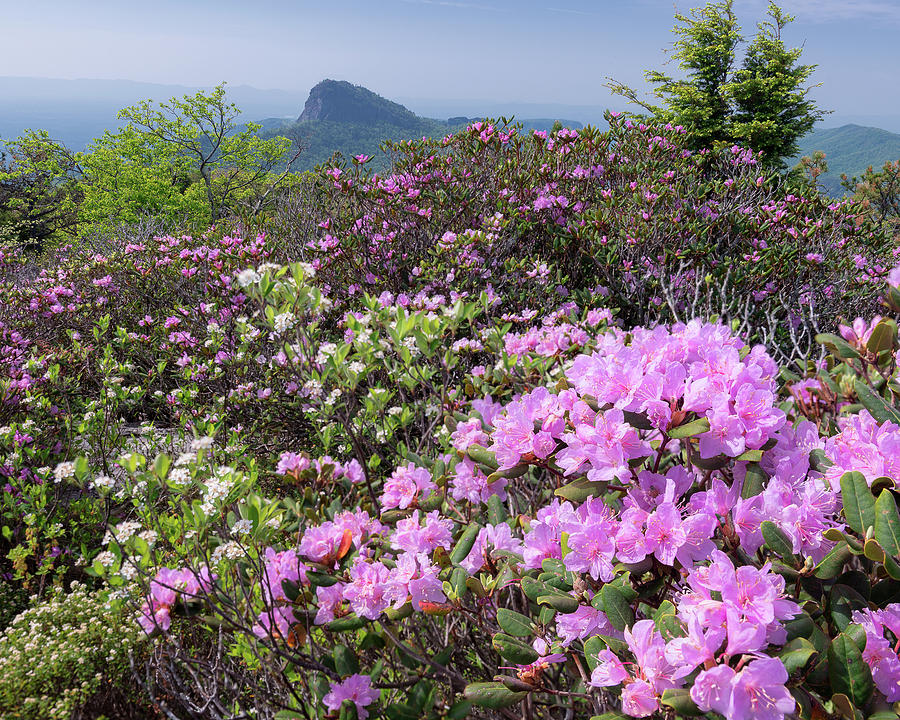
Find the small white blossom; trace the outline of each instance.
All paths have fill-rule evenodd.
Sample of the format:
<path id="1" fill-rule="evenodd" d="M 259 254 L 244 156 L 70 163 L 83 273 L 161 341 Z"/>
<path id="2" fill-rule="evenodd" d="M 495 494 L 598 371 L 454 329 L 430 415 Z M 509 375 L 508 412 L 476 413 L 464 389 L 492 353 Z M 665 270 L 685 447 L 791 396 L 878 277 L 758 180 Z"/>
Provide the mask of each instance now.
<path id="1" fill-rule="evenodd" d="M 261 280 L 261 275 L 251 268 L 249 268 L 244 270 L 237 275 L 237 282 L 240 287 L 244 288 L 257 283 Z"/>
<path id="2" fill-rule="evenodd" d="M 196 451 L 203 449 L 208 449 L 212 447 L 213 443 L 213 438 L 208 436 L 195 439 L 191 444 L 191 450 Z"/>
<path id="3" fill-rule="evenodd" d="M 237 536 L 247 534 L 252 531 L 252 522 L 248 519 L 243 519 L 236 522 L 231 529 L 231 535 Z"/>
<path id="4" fill-rule="evenodd" d="M 54 471 L 55 480 L 58 484 L 64 479 L 73 477 L 75 473 L 75 464 L 72 462 L 62 462 L 57 465 Z"/>

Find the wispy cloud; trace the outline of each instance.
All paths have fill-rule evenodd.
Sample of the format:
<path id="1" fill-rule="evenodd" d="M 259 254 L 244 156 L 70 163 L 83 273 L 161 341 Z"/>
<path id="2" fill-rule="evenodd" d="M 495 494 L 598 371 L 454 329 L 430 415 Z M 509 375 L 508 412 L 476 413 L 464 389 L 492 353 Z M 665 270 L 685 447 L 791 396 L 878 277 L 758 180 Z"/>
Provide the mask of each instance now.
<path id="1" fill-rule="evenodd" d="M 553 12 L 555 12 L 583 16 L 597 17 L 601 14 L 598 13 L 590 12 L 568 8 L 554 7 L 547 7 L 546 10 Z"/>
<path id="2" fill-rule="evenodd" d="M 453 0 L 402 0 L 409 4 L 413 4 L 437 6 L 465 9 L 469 9 L 494 12 L 499 12 L 499 8 L 482 4 L 465 2 L 460 2 Z"/>
<path id="3" fill-rule="evenodd" d="M 798 16 L 807 21 L 831 22 L 853 20 L 875 20 L 900 22 L 900 3 L 896 0 L 787 0 L 781 4 L 785 11 Z M 744 4 L 760 5 L 764 7 L 768 3 L 761 0 L 744 0 Z"/>

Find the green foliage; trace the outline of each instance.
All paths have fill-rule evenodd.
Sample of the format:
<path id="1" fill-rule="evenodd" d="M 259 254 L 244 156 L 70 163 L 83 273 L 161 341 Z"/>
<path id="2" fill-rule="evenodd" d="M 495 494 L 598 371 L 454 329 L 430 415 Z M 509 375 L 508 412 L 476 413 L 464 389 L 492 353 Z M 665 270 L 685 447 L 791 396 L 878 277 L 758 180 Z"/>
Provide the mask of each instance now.
<path id="1" fill-rule="evenodd" d="M 768 19 L 758 24 L 757 34 L 747 48 L 741 66 L 736 68 L 737 51 L 743 40 L 731 0 L 722 0 L 691 11 L 689 15 L 676 14 L 674 57 L 687 77 L 678 79 L 658 71 L 647 71 L 644 76 L 655 87 L 654 96 L 662 104 L 656 105 L 640 100 L 635 90 L 611 80 L 608 88 L 642 106 L 659 120 L 688 127 L 695 148 L 740 144 L 762 153 L 764 160 L 776 166 L 783 166 L 783 158 L 796 155 L 798 142 L 824 114 L 808 96 L 809 88 L 804 87 L 816 66 L 798 64 L 802 49 L 786 49 L 781 31 L 794 19 L 770 1 Z"/>
<path id="2" fill-rule="evenodd" d="M 797 140 L 811 131 L 814 124 L 824 115 L 807 96 L 809 90 L 803 87 L 816 66 L 797 64 L 802 52 L 800 48 L 786 49 L 781 33 L 793 19 L 771 1 L 768 8 L 769 19 L 759 24 L 757 35 L 747 49 L 741 69 L 734 74 L 731 91 L 735 109 L 729 134 L 738 142 L 763 153 L 764 158 L 775 161 L 795 155 L 797 151 Z"/>
<path id="3" fill-rule="evenodd" d="M 853 193 L 853 199 L 869 210 L 874 220 L 894 234 L 900 232 L 900 160 L 892 162 L 888 162 L 877 172 L 870 165 L 860 177 L 852 177 L 842 176 L 842 186 Z"/>
<path id="4" fill-rule="evenodd" d="M 0 153 L 0 245 L 9 240 L 15 241 L 26 249 L 42 249 L 46 242 L 60 231 L 69 230 L 75 223 L 74 206 L 68 202 L 68 183 L 58 175 L 62 169 L 47 161 L 40 144 L 25 142 L 10 148 L 8 153 Z"/>
<path id="5" fill-rule="evenodd" d="M 30 178 L 40 179 L 42 205 L 52 198 L 56 201 L 56 215 L 66 217 L 74 213 L 81 233 L 135 222 L 149 216 L 187 227 L 203 228 L 240 209 L 257 214 L 270 198 L 273 189 L 284 180 L 295 158 L 287 158 L 290 142 L 284 138 L 262 138 L 259 133 L 261 126 L 253 124 L 237 127 L 238 108 L 226 100 L 224 83 L 211 90 L 156 105 L 148 100 L 122 110 L 118 116 L 128 123 L 116 132 L 107 131 L 83 152 L 74 152 L 50 138 L 46 132 L 30 130 L 7 145 L 16 164 L 0 174 L 0 182 L 24 184 Z M 19 199 L 19 207 L 34 207 L 39 201 L 28 204 Z"/>

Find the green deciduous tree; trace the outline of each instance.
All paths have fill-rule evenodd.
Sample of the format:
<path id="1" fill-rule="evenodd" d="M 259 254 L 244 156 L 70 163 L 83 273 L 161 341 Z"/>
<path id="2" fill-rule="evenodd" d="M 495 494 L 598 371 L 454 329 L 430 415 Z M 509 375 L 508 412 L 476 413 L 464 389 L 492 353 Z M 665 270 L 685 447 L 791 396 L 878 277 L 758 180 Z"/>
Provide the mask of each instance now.
<path id="1" fill-rule="evenodd" d="M 722 0 L 691 11 L 688 15 L 676 14 L 674 51 L 672 56 L 685 76 L 678 79 L 657 70 L 646 71 L 645 78 L 652 85 L 655 102 L 642 99 L 636 90 L 613 80 L 607 85 L 612 91 L 641 106 L 657 119 L 687 127 L 697 148 L 736 144 L 748 146 L 762 153 L 767 162 L 781 167 L 784 158 L 797 154 L 797 140 L 807 133 L 824 114 L 808 96 L 811 88 L 804 86 L 816 66 L 799 64 L 801 48 L 787 49 L 781 33 L 793 19 L 773 3 L 769 4 L 766 20 L 758 24 L 757 32 L 738 67 L 738 50 L 744 42 L 731 0 Z"/>
<path id="2" fill-rule="evenodd" d="M 224 83 L 207 93 L 201 92 L 154 106 L 152 101 L 145 101 L 120 111 L 119 118 L 129 120 L 127 128 L 136 133 L 147 146 L 153 148 L 159 156 L 168 158 L 179 176 L 187 178 L 199 178 L 212 222 L 219 220 L 240 201 L 247 201 L 256 207 L 273 187 L 272 171 L 283 163 L 290 147 L 289 141 L 281 137 L 263 139 L 258 135 L 261 125 L 249 123 L 240 128 L 235 122 L 241 113 L 235 104 L 226 102 Z M 290 168 L 282 168 L 281 179 Z"/>
<path id="3" fill-rule="evenodd" d="M 216 222 L 231 213 L 256 214 L 264 207 L 273 190 L 284 180 L 299 152 L 289 157 L 291 142 L 284 138 L 265 139 L 259 136 L 259 124 L 238 125 L 239 109 L 226 101 L 224 84 L 208 92 L 201 92 L 157 104 L 148 100 L 122 110 L 118 117 L 127 122 L 121 129 L 104 133 L 82 152 L 74 152 L 52 139 L 44 131 L 30 131 L 6 145 L 17 163 L 0 176 L 0 181 L 20 184 L 26 178 L 40 178 L 45 196 L 63 191 L 62 206 L 75 209 L 80 232 L 115 224 L 130 223 L 148 215 L 194 227 Z"/>

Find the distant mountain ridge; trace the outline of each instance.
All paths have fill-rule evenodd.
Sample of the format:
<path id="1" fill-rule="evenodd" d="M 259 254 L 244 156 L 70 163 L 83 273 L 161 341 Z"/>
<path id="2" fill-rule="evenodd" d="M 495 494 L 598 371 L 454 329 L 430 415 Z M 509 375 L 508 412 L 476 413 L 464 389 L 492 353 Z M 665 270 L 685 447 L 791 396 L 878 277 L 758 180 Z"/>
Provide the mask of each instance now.
<path id="1" fill-rule="evenodd" d="M 815 151 L 825 152 L 828 172 L 818 179 L 828 193 L 834 196 L 841 196 L 846 192 L 841 186 L 841 174 L 844 173 L 851 177 L 861 175 L 870 164 L 876 170 L 886 162 L 900 160 L 900 134 L 890 132 L 879 128 L 849 124 L 834 128 L 823 128 L 814 130 L 798 142 L 799 154 L 793 161 L 798 161 L 801 156 L 812 156 Z"/>
<path id="2" fill-rule="evenodd" d="M 265 136 L 287 135 L 300 141 L 303 150 L 297 168 L 305 171 L 329 160 L 338 151 L 345 157 L 362 154 L 372 156 L 374 169 L 384 169 L 390 164 L 379 146 L 386 140 L 395 141 L 428 137 L 440 137 L 463 129 L 478 118 L 458 116 L 443 120 L 418 116 L 401 104 L 391 101 L 364 87 L 345 81 L 326 79 L 316 84 L 311 90 L 297 121 L 290 123 L 271 118 L 263 121 Z M 540 118 L 520 121 L 526 130 L 538 129 L 549 130 L 556 121 L 552 119 Z M 583 127 L 580 122 L 561 120 L 564 125 L 577 129 Z"/>

